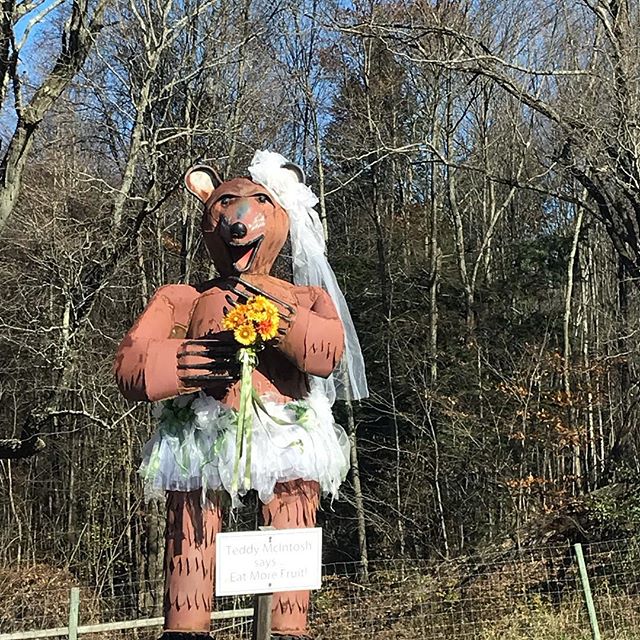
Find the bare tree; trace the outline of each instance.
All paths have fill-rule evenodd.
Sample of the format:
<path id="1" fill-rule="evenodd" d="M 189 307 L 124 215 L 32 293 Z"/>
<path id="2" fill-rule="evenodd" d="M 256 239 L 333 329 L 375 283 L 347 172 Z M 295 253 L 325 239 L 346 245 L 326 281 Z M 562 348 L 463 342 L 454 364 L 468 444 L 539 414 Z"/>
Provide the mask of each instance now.
<path id="1" fill-rule="evenodd" d="M 11 1 L 4 4 L 0 20 L 0 101 L 4 102 L 7 85 L 11 84 L 13 91 L 13 104 L 17 121 L 15 130 L 0 162 L 0 173 L 2 180 L 0 187 L 0 230 L 5 225 L 15 206 L 20 190 L 24 171 L 35 134 L 53 105 L 69 85 L 84 63 L 103 24 L 103 18 L 109 0 L 100 0 L 92 9 L 89 0 L 72 0 L 70 14 L 62 30 L 60 50 L 51 69 L 45 73 L 44 78 L 33 91 L 23 85 L 23 79 L 18 60 L 31 29 L 64 2 L 55 0 L 51 3 L 42 1 L 30 2 L 26 1 L 18 3 Z M 21 39 L 17 39 L 15 31 L 16 23 L 21 20 L 28 20 Z"/>
<path id="2" fill-rule="evenodd" d="M 400 25 L 383 14 L 371 24 L 355 24 L 347 30 L 378 37 L 396 54 L 414 63 L 437 64 L 472 78 L 486 77 L 536 115 L 540 126 L 547 128 L 555 140 L 547 148 L 549 169 L 564 170 L 584 188 L 590 199 L 584 205 L 605 227 L 628 272 L 636 279 L 640 277 L 639 186 L 640 182 L 637 128 L 634 124 L 640 100 L 633 78 L 640 63 L 634 27 L 638 22 L 638 8 L 625 1 L 601 0 L 586 2 L 564 0 L 560 6 L 544 7 L 538 2 L 496 4 L 493 11 L 483 4 L 468 10 L 462 21 L 446 4 L 432 7 L 417 2 L 411 13 L 413 20 Z M 435 56 L 428 43 L 433 37 L 450 41 L 448 57 Z M 537 28 L 542 35 L 542 45 L 538 42 L 534 53 L 527 43 L 530 33 Z M 509 11 L 512 24 L 506 37 L 498 22 Z M 562 44 L 568 33 L 580 32 L 581 38 L 571 37 L 568 48 Z"/>

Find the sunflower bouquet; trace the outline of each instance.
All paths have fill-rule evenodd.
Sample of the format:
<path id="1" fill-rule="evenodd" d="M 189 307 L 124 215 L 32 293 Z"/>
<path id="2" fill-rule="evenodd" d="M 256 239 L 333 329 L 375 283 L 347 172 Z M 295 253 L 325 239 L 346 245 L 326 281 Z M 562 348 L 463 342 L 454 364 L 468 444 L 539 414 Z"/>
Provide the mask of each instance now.
<path id="1" fill-rule="evenodd" d="M 278 308 L 264 296 L 257 295 L 248 299 L 246 303 L 235 306 L 225 316 L 223 320 L 223 328 L 233 332 L 235 340 L 245 347 L 254 348 L 276 336 L 279 324 Z"/>
<path id="2" fill-rule="evenodd" d="M 258 394 L 253 388 L 251 375 L 258 363 L 258 351 L 262 349 L 265 343 L 277 336 L 279 324 L 279 314 L 276 305 L 264 296 L 257 295 L 248 299 L 246 303 L 235 306 L 223 318 L 223 329 L 233 332 L 234 338 L 242 347 L 238 351 L 238 360 L 241 365 L 240 399 L 237 418 L 236 449 L 232 490 L 238 491 L 238 473 L 244 445 L 246 449 L 244 488 L 248 490 L 250 486 L 251 458 L 251 439 L 253 427 L 253 405 L 263 406 Z"/>

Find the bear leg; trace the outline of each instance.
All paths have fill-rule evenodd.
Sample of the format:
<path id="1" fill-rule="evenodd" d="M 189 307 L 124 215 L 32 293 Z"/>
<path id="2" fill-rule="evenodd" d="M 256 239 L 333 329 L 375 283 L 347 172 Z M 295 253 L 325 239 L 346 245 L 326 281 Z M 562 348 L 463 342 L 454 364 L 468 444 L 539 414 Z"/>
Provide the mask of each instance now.
<path id="1" fill-rule="evenodd" d="M 314 527 L 319 504 L 320 488 L 318 482 L 296 480 L 277 484 L 274 490 L 274 498 L 262 507 L 264 525 L 281 529 Z M 273 594 L 272 609 L 272 624 L 273 638 L 305 638 L 308 631 L 307 614 L 309 603 L 309 591 L 295 591 L 293 592 L 282 592 Z"/>
<path id="2" fill-rule="evenodd" d="M 209 634 L 215 564 L 215 538 L 222 526 L 222 509 L 219 501 L 216 497 L 209 508 L 201 508 L 201 489 L 189 492 L 167 491 L 167 514 L 165 560 L 164 624 L 165 636 L 170 636 L 175 632 L 189 634 Z"/>

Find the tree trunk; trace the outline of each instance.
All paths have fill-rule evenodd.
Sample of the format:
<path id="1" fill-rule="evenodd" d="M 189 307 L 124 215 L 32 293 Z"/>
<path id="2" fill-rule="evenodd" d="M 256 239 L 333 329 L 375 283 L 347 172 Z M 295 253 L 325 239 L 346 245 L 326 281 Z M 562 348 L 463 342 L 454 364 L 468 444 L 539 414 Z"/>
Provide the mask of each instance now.
<path id="1" fill-rule="evenodd" d="M 567 418 L 570 431 L 576 429 L 576 418 L 571 383 L 571 306 L 574 283 L 574 273 L 583 218 L 583 209 L 579 206 L 577 214 L 572 245 L 567 265 L 567 282 L 565 294 L 563 329 L 563 389 L 567 406 Z M 576 433 L 572 447 L 573 457 L 574 493 L 578 493 L 582 487 L 581 449 Z"/>
<path id="2" fill-rule="evenodd" d="M 37 124 L 27 124 L 20 119 L 4 158 L 0 166 L 2 174 L 2 187 L 0 191 L 0 230 L 4 227 L 13 211 L 20 191 L 23 172 L 27 162 Z"/>
<path id="3" fill-rule="evenodd" d="M 364 581 L 368 581 L 369 573 L 368 552 L 364 503 L 360 474 L 358 452 L 357 434 L 352 403 L 350 400 L 346 402 L 347 416 L 347 422 L 350 446 L 350 457 L 352 476 L 354 491 L 354 498 L 358 530 L 358 536 L 359 554 L 361 566 L 361 577 Z"/>

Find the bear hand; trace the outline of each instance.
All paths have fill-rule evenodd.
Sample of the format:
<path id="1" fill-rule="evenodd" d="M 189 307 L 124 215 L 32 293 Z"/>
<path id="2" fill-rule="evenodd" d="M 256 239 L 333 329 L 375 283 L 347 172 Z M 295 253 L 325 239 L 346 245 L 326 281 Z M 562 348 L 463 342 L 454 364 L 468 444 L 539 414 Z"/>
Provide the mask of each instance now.
<path id="1" fill-rule="evenodd" d="M 182 343 L 181 348 L 178 353 L 178 377 L 182 385 L 188 388 L 203 387 L 220 382 L 230 382 L 238 379 L 240 374 L 240 365 L 236 357 L 237 345 L 231 340 L 214 337 L 189 340 Z"/>
<path id="2" fill-rule="evenodd" d="M 249 298 L 258 295 L 263 296 L 275 304 L 278 310 L 279 320 L 278 336 L 276 338 L 276 342 L 286 336 L 297 313 L 297 304 L 285 289 L 280 290 L 277 297 L 260 287 L 244 279 L 237 277 L 229 277 L 231 285 L 230 291 L 234 294 L 235 299 L 229 295 L 226 296 L 226 300 L 232 307 L 237 305 L 246 303 Z M 284 300 L 285 297 L 290 297 L 289 301 Z"/>

